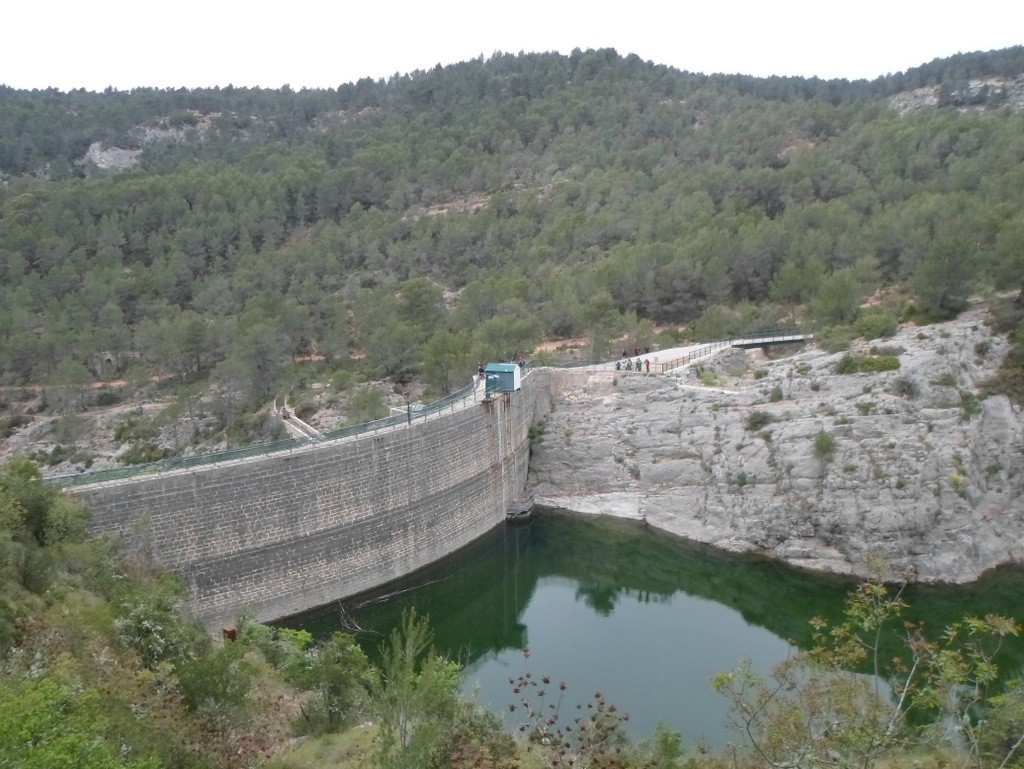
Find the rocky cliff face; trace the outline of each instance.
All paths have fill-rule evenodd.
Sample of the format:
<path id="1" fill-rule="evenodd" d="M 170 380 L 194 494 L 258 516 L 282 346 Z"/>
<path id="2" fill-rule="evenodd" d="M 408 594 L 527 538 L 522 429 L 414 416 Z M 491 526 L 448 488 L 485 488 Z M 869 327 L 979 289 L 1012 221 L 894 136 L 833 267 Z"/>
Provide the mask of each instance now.
<path id="1" fill-rule="evenodd" d="M 1019 408 L 1000 395 L 979 401 L 976 387 L 996 369 L 1007 348 L 1003 340 L 990 334 L 980 309 L 944 325 L 903 328 L 895 338 L 873 342 L 877 352 L 898 356 L 900 369 L 875 373 L 838 374 L 837 367 L 845 353 L 831 354 L 809 346 L 784 359 L 767 360 L 762 353 L 733 350 L 703 364 L 663 375 L 616 372 L 549 370 L 544 436 L 535 443 L 531 471 L 538 504 L 587 513 L 633 517 L 680 536 L 735 552 L 758 552 L 812 569 L 865 576 L 870 556 L 882 556 L 892 570 L 913 570 L 923 582 L 967 582 L 999 564 L 1024 562 L 1024 422 Z M 871 342 L 851 352 L 870 356 Z"/>

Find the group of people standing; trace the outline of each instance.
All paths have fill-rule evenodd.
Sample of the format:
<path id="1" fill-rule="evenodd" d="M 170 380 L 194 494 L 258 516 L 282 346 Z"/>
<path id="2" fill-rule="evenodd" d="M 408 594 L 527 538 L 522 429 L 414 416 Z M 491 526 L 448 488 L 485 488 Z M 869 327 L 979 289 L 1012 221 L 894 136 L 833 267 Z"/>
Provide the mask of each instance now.
<path id="1" fill-rule="evenodd" d="M 615 367 L 616 370 L 637 371 L 650 371 L 650 358 L 640 359 L 641 350 L 639 346 L 634 348 L 633 355 L 636 357 L 634 362 L 627 349 L 622 349 L 622 360 L 616 362 Z M 650 353 L 650 346 L 645 346 L 643 351 L 646 356 Z"/>
<path id="2" fill-rule="evenodd" d="M 648 374 L 650 370 L 650 359 L 646 358 L 642 360 L 638 357 L 635 361 L 631 358 L 626 358 L 624 366 L 621 360 L 615 362 L 615 370 L 638 371 L 644 371 L 645 368 Z"/>

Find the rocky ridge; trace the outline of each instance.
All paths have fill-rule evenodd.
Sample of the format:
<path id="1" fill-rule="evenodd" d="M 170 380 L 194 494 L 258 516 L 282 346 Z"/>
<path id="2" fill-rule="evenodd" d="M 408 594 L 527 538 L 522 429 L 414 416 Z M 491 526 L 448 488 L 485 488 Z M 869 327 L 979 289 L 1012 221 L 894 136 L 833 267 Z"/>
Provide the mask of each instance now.
<path id="1" fill-rule="evenodd" d="M 899 357 L 899 370 L 841 375 L 835 370 L 846 353 L 831 353 L 809 346 L 783 359 L 769 360 L 759 351 L 732 350 L 711 361 L 663 376 L 618 372 L 549 370 L 544 434 L 534 445 L 530 472 L 538 504 L 580 512 L 634 518 L 674 534 L 729 551 L 759 553 L 810 569 L 865 576 L 872 556 L 882 556 L 892 570 L 912 572 L 926 582 L 969 582 L 993 567 L 1024 562 L 1024 423 L 1020 408 L 1001 395 L 979 399 L 977 387 L 995 371 L 1007 351 L 1006 341 L 987 330 L 982 309 L 973 309 L 952 322 L 926 327 L 904 326 L 894 338 L 862 343 L 852 354 L 882 353 Z"/>
<path id="2" fill-rule="evenodd" d="M 1003 108 L 1016 112 L 1024 111 L 1024 76 L 1015 79 L 995 78 L 969 80 L 958 89 L 947 92 L 945 97 L 953 107 L 961 111 L 980 111 Z M 901 115 L 926 109 L 936 109 L 943 105 L 944 96 L 942 86 L 932 85 L 898 93 L 888 99 L 888 107 Z"/>

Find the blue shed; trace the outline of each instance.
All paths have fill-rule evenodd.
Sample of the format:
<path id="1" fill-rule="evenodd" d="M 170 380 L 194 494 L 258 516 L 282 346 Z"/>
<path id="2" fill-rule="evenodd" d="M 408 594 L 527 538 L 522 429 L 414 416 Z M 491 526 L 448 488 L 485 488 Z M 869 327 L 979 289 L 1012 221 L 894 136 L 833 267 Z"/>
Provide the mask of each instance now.
<path id="1" fill-rule="evenodd" d="M 502 392 L 512 392 L 521 389 L 521 370 L 519 365 L 512 363 L 488 363 L 485 368 L 486 388 L 487 394 Z"/>

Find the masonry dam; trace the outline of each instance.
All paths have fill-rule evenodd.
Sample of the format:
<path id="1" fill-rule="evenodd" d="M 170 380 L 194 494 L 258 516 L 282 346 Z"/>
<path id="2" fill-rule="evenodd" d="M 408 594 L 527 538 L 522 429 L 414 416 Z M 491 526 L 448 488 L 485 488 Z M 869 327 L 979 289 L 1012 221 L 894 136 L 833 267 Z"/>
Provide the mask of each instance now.
<path id="1" fill-rule="evenodd" d="M 68 489 L 92 509 L 92 531 L 117 536 L 127 551 L 148 556 L 184 579 L 192 612 L 208 627 L 229 623 L 243 611 L 264 622 L 372 589 L 445 557 L 504 522 L 506 510 L 525 489 L 529 460 L 529 427 L 536 418 L 544 372 L 535 371 L 523 377 L 522 389 L 473 402 L 455 410 L 380 431 L 248 458 L 73 487 Z"/>

